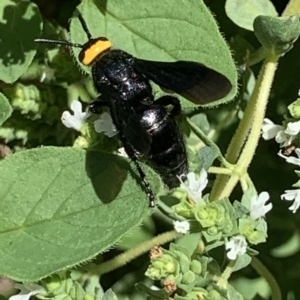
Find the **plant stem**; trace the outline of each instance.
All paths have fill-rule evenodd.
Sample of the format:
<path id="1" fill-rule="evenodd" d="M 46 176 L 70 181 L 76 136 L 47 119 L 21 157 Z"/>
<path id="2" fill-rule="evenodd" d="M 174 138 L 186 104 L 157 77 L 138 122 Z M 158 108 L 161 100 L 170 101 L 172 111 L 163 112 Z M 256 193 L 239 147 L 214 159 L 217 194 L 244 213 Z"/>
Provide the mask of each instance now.
<path id="1" fill-rule="evenodd" d="M 252 53 L 250 53 L 249 58 L 246 64 L 247 64 L 247 67 L 250 67 L 260 62 L 266 58 L 267 54 L 268 54 L 266 49 L 262 46 L 259 49 Z"/>
<path id="2" fill-rule="evenodd" d="M 217 167 L 212 166 L 212 168 L 211 166 L 208 170 L 209 173 L 216 174 L 224 174 L 228 175 L 232 174 L 232 171 L 231 170 L 227 168 Z"/>
<path id="3" fill-rule="evenodd" d="M 219 277 L 216 284 L 220 287 L 226 289 L 228 283 L 228 279 L 230 278 L 232 271 L 233 268 L 236 262 L 236 260 L 231 260 L 228 265 L 223 272 Z"/>
<path id="4" fill-rule="evenodd" d="M 264 278 L 265 278 L 268 283 L 269 283 L 272 293 L 272 300 L 282 300 L 282 297 L 280 289 L 275 279 L 271 273 L 269 271 L 262 263 L 260 260 L 255 257 L 252 257 L 252 260 L 251 265 L 256 272 Z"/>
<path id="5" fill-rule="evenodd" d="M 299 14 L 300 14 L 300 0 L 291 0 L 286 7 L 283 13 L 282 12 L 282 16 L 286 16 L 285 17 L 294 15 Z"/>
<path id="6" fill-rule="evenodd" d="M 91 267 L 89 271 L 90 275 L 101 275 L 107 273 L 116 269 L 122 266 L 136 258 L 141 255 L 151 250 L 155 246 L 164 244 L 177 238 L 183 235 L 174 230 L 173 231 L 169 231 L 159 235 L 150 240 L 143 243 L 134 248 L 127 251 L 95 267 Z"/>
<path id="7" fill-rule="evenodd" d="M 258 142 L 260 136 L 260 132 L 270 91 L 277 66 L 277 64 L 279 57 L 271 53 L 270 53 L 264 62 L 256 82 L 254 90 L 250 98 L 244 117 L 239 126 L 228 149 L 226 157 L 229 162 L 235 162 L 244 144 L 242 152 L 236 166 L 233 170 L 233 175 L 228 179 L 224 175 L 220 175 L 217 179 L 211 193 L 212 200 L 221 199 L 229 196 L 240 178 L 245 174 L 254 155 Z"/>

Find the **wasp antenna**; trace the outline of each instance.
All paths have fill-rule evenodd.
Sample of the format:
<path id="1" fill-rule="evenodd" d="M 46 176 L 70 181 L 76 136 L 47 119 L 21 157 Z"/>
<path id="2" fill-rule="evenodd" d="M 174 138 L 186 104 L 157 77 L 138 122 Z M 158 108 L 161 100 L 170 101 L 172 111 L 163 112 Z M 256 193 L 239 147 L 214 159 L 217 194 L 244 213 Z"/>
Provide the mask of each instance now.
<path id="1" fill-rule="evenodd" d="M 83 45 L 75 43 L 72 43 L 67 41 L 59 40 L 43 39 L 35 39 L 34 41 L 38 43 L 44 43 L 60 45 L 65 45 L 71 47 L 83 48 Z"/>
<path id="2" fill-rule="evenodd" d="M 92 38 L 92 36 L 89 30 L 85 21 L 82 16 L 82 15 L 79 14 L 78 17 L 81 24 L 86 34 L 87 34 L 88 40 L 91 40 Z"/>

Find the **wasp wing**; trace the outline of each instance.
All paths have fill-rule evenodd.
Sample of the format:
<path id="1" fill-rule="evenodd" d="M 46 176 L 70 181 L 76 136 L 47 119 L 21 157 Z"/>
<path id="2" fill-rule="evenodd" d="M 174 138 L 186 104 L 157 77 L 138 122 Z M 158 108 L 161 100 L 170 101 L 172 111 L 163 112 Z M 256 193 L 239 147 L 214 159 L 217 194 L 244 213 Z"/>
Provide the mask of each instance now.
<path id="1" fill-rule="evenodd" d="M 226 96 L 231 90 L 232 86 L 229 80 L 223 75 L 214 70 L 211 69 L 202 64 L 188 61 L 164 62 L 149 61 L 135 58 L 134 61 L 134 68 L 138 71 L 163 88 L 181 95 L 195 104 L 206 104 L 220 99 Z"/>
<path id="2" fill-rule="evenodd" d="M 120 132 L 124 136 L 126 140 L 133 149 L 141 154 L 145 155 L 149 153 L 151 145 L 151 137 L 146 130 L 141 124 L 138 116 L 135 110 L 130 104 L 123 100 L 121 100 L 116 107 L 116 112 L 112 118 L 115 119 L 117 128 Z"/>

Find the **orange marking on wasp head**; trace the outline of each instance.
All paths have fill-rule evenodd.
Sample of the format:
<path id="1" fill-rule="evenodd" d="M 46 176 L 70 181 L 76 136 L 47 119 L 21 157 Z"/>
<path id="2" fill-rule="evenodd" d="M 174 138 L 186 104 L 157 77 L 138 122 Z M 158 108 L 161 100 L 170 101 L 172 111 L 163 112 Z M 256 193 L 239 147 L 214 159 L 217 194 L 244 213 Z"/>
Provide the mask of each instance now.
<path id="1" fill-rule="evenodd" d="M 112 46 L 111 42 L 108 40 L 96 40 L 95 43 L 91 44 L 89 47 L 83 50 L 83 57 L 81 61 L 84 65 L 88 66 L 89 65 L 100 55 L 111 48 Z"/>

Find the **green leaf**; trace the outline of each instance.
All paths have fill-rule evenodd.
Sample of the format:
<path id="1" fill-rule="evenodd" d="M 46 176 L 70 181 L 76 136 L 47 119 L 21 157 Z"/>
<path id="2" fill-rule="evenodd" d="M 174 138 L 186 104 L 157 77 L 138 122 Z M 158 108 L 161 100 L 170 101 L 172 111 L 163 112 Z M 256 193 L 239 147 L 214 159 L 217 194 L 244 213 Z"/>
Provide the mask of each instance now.
<path id="1" fill-rule="evenodd" d="M 194 115 L 189 119 L 206 134 L 208 134 L 210 129 L 210 124 L 208 120 L 207 115 L 204 113 L 199 113 L 195 115 Z"/>
<path id="2" fill-rule="evenodd" d="M 283 258 L 288 257 L 294 255 L 299 252 L 300 248 L 300 237 L 298 233 L 294 233 L 284 244 L 282 244 L 277 247 L 272 249 L 271 252 L 272 256 L 277 257 Z"/>
<path id="3" fill-rule="evenodd" d="M 274 6 L 271 1 L 267 0 L 253 0 L 249 1 L 233 0 L 227 0 L 225 6 L 225 10 L 227 15 L 234 23 L 240 27 L 248 30 L 253 31 L 253 24 L 254 20 L 257 16 L 262 15 L 276 16 L 278 15 Z"/>
<path id="4" fill-rule="evenodd" d="M 22 1 L 17 4 L 9 0 L 2 0 L 0 3 L 0 37 L 1 41 L 0 56 L 0 66 L 1 70 L 0 75 L 0 79 L 7 83 L 15 82 L 28 68 L 36 52 L 36 46 L 34 39 L 40 36 L 42 29 L 42 20 L 37 7 L 33 2 Z"/>
<path id="5" fill-rule="evenodd" d="M 230 281 L 231 285 L 228 286 L 228 296 L 235 296 L 231 293 L 236 293 L 237 289 L 240 293 L 242 293 L 243 298 L 238 295 L 236 296 L 240 298 L 230 298 L 230 297 L 227 299 L 239 299 L 237 300 L 251 299 L 256 300 L 269 299 L 273 296 L 271 296 L 271 291 L 270 286 L 264 277 L 259 277 L 254 279 L 250 279 L 245 277 L 240 277 Z M 231 290 L 234 288 L 235 290 Z"/>
<path id="6" fill-rule="evenodd" d="M 233 300 L 244 300 L 243 296 L 236 290 L 230 285 L 228 285 L 228 288 L 227 293 L 228 299 Z"/>
<path id="7" fill-rule="evenodd" d="M 73 148 L 65 148 L 46 147 L 27 151 L 22 151 L 8 157 L 0 163 L 0 274 L 21 281 L 36 281 L 53 273 L 73 266 L 91 259 L 101 252 L 111 247 L 125 234 L 132 228 L 140 224 L 143 219 L 151 213 L 146 195 L 139 183 L 139 178 L 129 164 L 122 158 L 118 156 L 94 151 L 86 152 L 82 150 Z M 154 191 L 158 191 L 157 175 L 145 169 Z"/>
<path id="8" fill-rule="evenodd" d="M 204 147 L 200 149 L 198 153 L 199 161 L 199 165 L 206 170 L 210 169 L 209 168 L 213 163 L 216 158 L 220 155 L 219 151 L 215 148 L 210 147 L 208 146 L 204 146 Z"/>
<path id="9" fill-rule="evenodd" d="M 0 94 L 0 126 L 9 118 L 12 112 L 12 108 L 10 104 L 9 103 L 8 99 L 1 93 Z"/>
<path id="10" fill-rule="evenodd" d="M 92 1 L 84 0 L 77 8 L 85 20 L 93 37 L 105 36 L 110 39 L 115 47 L 123 50 L 139 58 L 158 61 L 170 61 L 183 60 L 199 62 L 225 75 L 231 82 L 233 86 L 232 90 L 226 97 L 208 105 L 213 106 L 226 102 L 232 99 L 236 93 L 237 87 L 237 74 L 235 65 L 232 59 L 230 51 L 223 38 L 213 17 L 201 0 L 190 0 L 188 4 L 182 2 L 175 5 L 173 1 L 164 1 L 156 0 L 147 2 L 136 0 L 120 0 L 117 4 L 112 1 Z M 70 27 L 72 43 L 84 44 L 87 40 L 87 36 L 77 18 L 72 18 Z M 79 50 L 74 48 L 74 54 L 78 56 Z M 187 106 L 188 102 L 183 104 Z"/>
<path id="11" fill-rule="evenodd" d="M 287 107 L 290 113 L 293 118 L 298 119 L 300 118 L 300 98 L 297 99 L 297 100 L 293 102 Z"/>
<path id="12" fill-rule="evenodd" d="M 131 230 L 124 236 L 122 238 L 116 245 L 118 249 L 126 250 L 131 249 L 142 243 L 147 241 L 151 239 L 155 234 L 155 225 L 152 219 L 153 218 L 146 218 L 140 226 Z"/>
<path id="13" fill-rule="evenodd" d="M 253 197 L 258 197 L 257 193 L 254 187 L 251 185 L 248 189 L 243 195 L 241 200 L 241 204 L 250 211 L 251 211 L 251 201 Z"/>
<path id="14" fill-rule="evenodd" d="M 102 299 L 103 300 L 118 300 L 118 299 L 115 293 L 110 289 L 106 291 Z"/>
<path id="15" fill-rule="evenodd" d="M 251 256 L 250 256 L 246 253 L 242 255 L 238 257 L 238 258 L 232 269 L 233 272 L 237 271 L 244 268 L 250 264 L 252 259 Z"/>
<path id="16" fill-rule="evenodd" d="M 289 17 L 280 17 L 262 16 L 258 16 L 254 21 L 254 32 L 257 38 L 262 45 L 267 49 L 271 51 L 277 55 L 280 55 L 292 49 L 294 43 L 298 38 L 300 34 L 300 17 L 297 15 Z"/>

